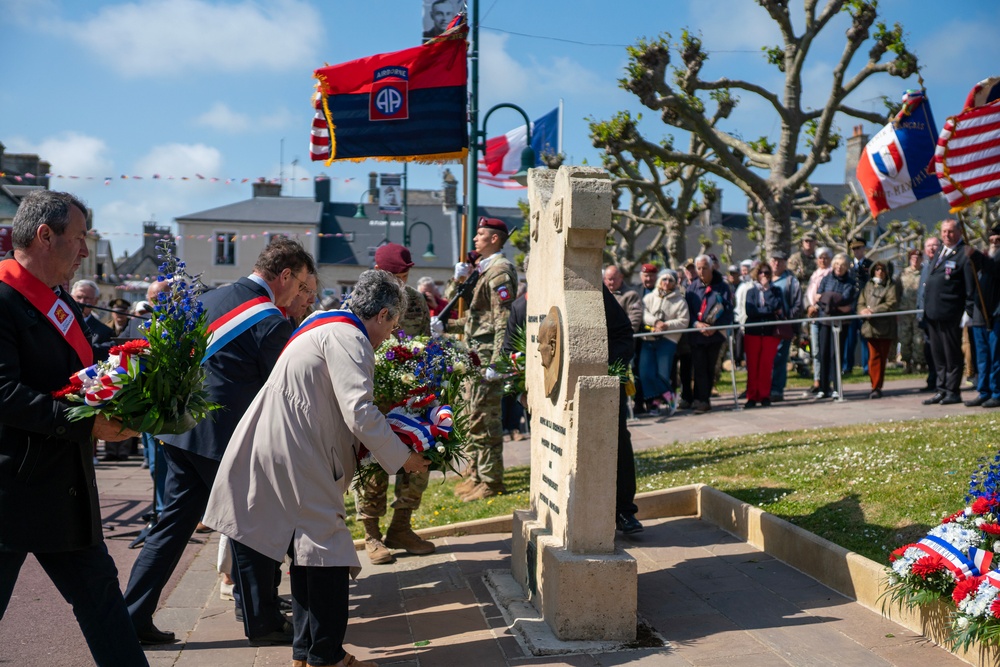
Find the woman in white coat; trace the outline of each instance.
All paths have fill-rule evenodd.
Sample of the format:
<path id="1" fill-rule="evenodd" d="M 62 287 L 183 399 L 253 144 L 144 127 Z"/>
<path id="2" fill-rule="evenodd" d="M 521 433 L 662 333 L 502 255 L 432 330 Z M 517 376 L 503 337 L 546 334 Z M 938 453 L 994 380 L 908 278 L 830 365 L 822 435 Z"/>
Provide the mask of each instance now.
<path id="1" fill-rule="evenodd" d="M 348 582 L 361 568 L 345 518 L 344 498 L 355 471 L 358 452 L 362 443 L 391 475 L 401 469 L 411 473 L 427 471 L 428 460 L 401 443 L 373 402 L 374 351 L 393 331 L 406 307 L 406 294 L 391 273 L 370 269 L 359 276 L 348 310 L 315 312 L 295 331 L 267 381 L 239 423 L 223 457 L 203 523 L 278 562 L 288 553 L 292 559 L 290 574 L 294 627 L 293 666 L 319 665 L 374 667 L 376 663 L 358 660 L 343 650 L 348 614 Z"/>
<path id="2" fill-rule="evenodd" d="M 672 362 L 681 334 L 668 334 L 643 338 L 639 372 L 645 400 L 653 405 L 655 410 L 674 415 L 677 403 L 671 376 Z M 678 286 L 677 273 L 670 269 L 663 269 L 657 277 L 657 288 L 643 297 L 643 321 L 645 330 L 649 332 L 662 332 L 687 328 L 689 321 L 689 311 L 683 292 Z"/>

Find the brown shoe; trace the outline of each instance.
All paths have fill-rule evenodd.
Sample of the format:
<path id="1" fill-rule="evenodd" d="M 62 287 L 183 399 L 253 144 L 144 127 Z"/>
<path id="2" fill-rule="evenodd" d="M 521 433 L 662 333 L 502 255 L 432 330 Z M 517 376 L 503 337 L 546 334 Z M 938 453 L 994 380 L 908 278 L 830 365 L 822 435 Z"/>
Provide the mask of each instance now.
<path id="1" fill-rule="evenodd" d="M 469 502 L 477 500 L 496 496 L 506 492 L 502 485 L 494 487 L 482 481 L 469 493 L 462 496 L 461 500 L 464 502 Z"/>
<path id="2" fill-rule="evenodd" d="M 382 541 L 382 535 L 378 525 L 378 519 L 363 519 L 363 523 L 365 534 L 365 543 L 366 551 L 371 563 L 377 565 L 394 563 L 395 558 L 391 552 Z"/>
<path id="3" fill-rule="evenodd" d="M 435 546 L 432 542 L 420 538 L 411 528 L 411 521 L 412 509 L 395 509 L 391 523 L 387 530 L 384 542 L 385 546 L 392 549 L 403 549 L 412 555 L 425 555 L 436 552 Z"/>
<path id="4" fill-rule="evenodd" d="M 377 663 L 373 661 L 365 661 L 359 660 L 348 652 L 343 660 L 344 667 L 379 667 Z"/>
<path id="5" fill-rule="evenodd" d="M 458 496 L 469 493 L 475 486 L 479 484 L 479 480 L 472 474 L 470 474 L 461 482 L 456 485 L 453 491 L 456 496 Z"/>

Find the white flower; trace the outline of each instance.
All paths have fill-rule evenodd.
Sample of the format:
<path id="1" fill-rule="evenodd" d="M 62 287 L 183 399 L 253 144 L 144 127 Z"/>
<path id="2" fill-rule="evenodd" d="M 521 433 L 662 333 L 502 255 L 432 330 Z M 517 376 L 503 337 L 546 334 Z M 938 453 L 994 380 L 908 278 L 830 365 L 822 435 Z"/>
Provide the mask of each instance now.
<path id="1" fill-rule="evenodd" d="M 422 353 L 424 349 L 424 345 L 418 342 L 414 342 L 411 346 L 411 350 L 416 354 Z"/>
<path id="2" fill-rule="evenodd" d="M 997 553 L 1000 553 L 1000 540 L 998 540 L 994 542 L 993 547 L 993 551 Z"/>
<path id="3" fill-rule="evenodd" d="M 414 385 L 416 382 L 416 378 L 414 374 L 410 373 L 405 373 L 400 376 L 400 380 L 405 384 L 410 385 Z"/>
<path id="4" fill-rule="evenodd" d="M 438 444 L 440 445 L 437 445 L 436 449 L 440 454 L 444 454 L 446 452 L 446 448 L 442 445 Z"/>
<path id="5" fill-rule="evenodd" d="M 974 520 L 974 524 L 977 528 L 978 527 L 982 526 L 986 521 L 982 516 L 978 517 Z"/>
<path id="6" fill-rule="evenodd" d="M 964 513 L 965 516 L 971 516 L 973 513 L 971 506 L 965 508 Z"/>
<path id="7" fill-rule="evenodd" d="M 958 616 L 956 619 L 956 626 L 960 629 L 964 629 L 968 627 L 970 621 L 966 617 L 962 616 Z"/>
<path id="8" fill-rule="evenodd" d="M 456 373 L 462 373 L 464 372 L 466 368 L 464 363 L 462 362 L 458 362 L 453 365 L 453 371 Z"/>

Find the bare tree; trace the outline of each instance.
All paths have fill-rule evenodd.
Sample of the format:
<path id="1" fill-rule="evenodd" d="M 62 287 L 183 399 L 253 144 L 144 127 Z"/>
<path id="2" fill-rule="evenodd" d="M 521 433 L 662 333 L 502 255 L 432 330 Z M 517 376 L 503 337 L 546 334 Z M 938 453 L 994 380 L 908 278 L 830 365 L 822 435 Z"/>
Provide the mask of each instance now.
<path id="1" fill-rule="evenodd" d="M 784 88 L 776 93 L 755 82 L 725 78 L 709 81 L 700 79 L 701 70 L 708 56 L 699 39 L 684 31 L 680 43 L 671 45 L 667 34 L 654 41 L 643 40 L 629 49 L 630 61 L 622 87 L 637 95 L 644 106 L 659 112 L 664 123 L 697 134 L 712 152 L 706 157 L 665 149 L 649 152 L 663 162 L 686 162 L 735 184 L 746 194 L 763 217 L 766 248 L 790 251 L 792 238 L 791 219 L 796 194 L 805 187 L 810 176 L 819 165 L 828 162 L 832 151 L 840 145 L 841 137 L 834 130 L 834 118 L 839 113 L 881 124 L 886 117 L 851 107 L 845 100 L 870 76 L 883 73 L 905 79 L 917 71 L 917 58 L 907 50 L 899 23 L 890 28 L 877 20 L 875 0 L 827 0 L 820 10 L 818 0 L 804 0 L 804 25 L 797 35 L 786 0 L 757 0 L 777 25 L 784 43 L 763 49 L 768 62 L 784 74 Z M 851 20 L 843 51 L 832 69 L 828 98 L 820 109 L 803 108 L 803 72 L 812 43 L 840 12 L 849 13 Z M 711 123 L 714 114 L 706 113 L 705 92 L 717 105 L 734 105 L 733 90 L 758 96 L 773 110 L 779 130 L 776 142 L 764 137 L 750 142 Z M 855 55 L 869 39 L 873 40 L 864 65 L 849 74 Z M 680 57 L 683 67 L 670 67 L 672 50 Z"/>
<path id="2" fill-rule="evenodd" d="M 704 178 L 704 170 L 690 163 L 665 162 L 656 158 L 655 151 L 674 151 L 672 137 L 667 137 L 658 144 L 651 144 L 639 134 L 636 124 L 641 117 L 633 119 L 628 111 L 617 113 L 610 121 L 590 121 L 592 144 L 603 151 L 602 160 L 612 177 L 613 205 L 613 243 L 606 251 L 627 276 L 638 265 L 664 250 L 671 266 L 679 267 L 686 256 L 686 229 L 696 218 L 711 207 L 718 197 L 718 190 L 714 183 Z M 708 160 L 711 150 L 697 135 L 690 134 L 688 153 Z M 638 237 L 649 230 L 656 232 L 653 241 L 642 246 L 637 243 Z M 723 117 L 720 109 L 712 122 L 716 122 Z"/>

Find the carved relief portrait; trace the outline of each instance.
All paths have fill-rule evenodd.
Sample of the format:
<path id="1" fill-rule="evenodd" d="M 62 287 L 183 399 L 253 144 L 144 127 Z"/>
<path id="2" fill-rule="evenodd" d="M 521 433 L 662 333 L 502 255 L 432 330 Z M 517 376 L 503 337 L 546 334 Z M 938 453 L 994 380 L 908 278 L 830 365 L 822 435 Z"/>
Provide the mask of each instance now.
<path id="1" fill-rule="evenodd" d="M 538 350 L 541 357 L 544 370 L 544 379 L 545 393 L 547 397 L 552 397 L 561 377 L 562 353 L 562 342 L 561 319 L 559 309 L 553 306 L 540 324 L 538 334 Z"/>

